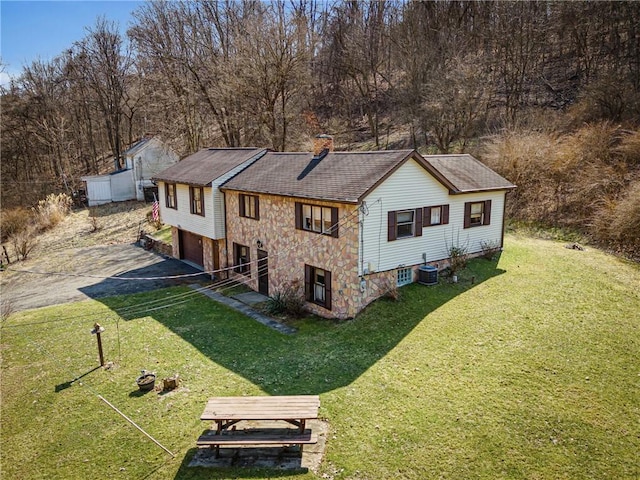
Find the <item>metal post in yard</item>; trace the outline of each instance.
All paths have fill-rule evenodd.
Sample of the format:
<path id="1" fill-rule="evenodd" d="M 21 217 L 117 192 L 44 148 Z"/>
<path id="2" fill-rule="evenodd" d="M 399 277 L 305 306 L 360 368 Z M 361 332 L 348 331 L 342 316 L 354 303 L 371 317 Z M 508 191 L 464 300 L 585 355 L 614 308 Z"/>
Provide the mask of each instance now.
<path id="1" fill-rule="evenodd" d="M 97 338 L 98 349 L 100 364 L 100 366 L 104 366 L 104 360 L 102 344 L 101 339 L 101 333 L 104 332 L 105 328 L 101 326 L 97 323 L 95 323 L 94 328 L 91 330 L 91 334 L 95 334 Z"/>

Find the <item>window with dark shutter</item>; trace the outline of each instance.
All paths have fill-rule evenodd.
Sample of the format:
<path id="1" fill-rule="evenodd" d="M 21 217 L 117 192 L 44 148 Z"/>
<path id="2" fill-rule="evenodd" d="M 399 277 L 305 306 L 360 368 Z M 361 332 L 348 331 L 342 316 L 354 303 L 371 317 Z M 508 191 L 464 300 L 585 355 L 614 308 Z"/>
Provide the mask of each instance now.
<path id="1" fill-rule="evenodd" d="M 331 272 L 320 268 L 307 265 L 305 265 L 305 299 L 310 302 L 317 304 L 331 311 L 332 303 Z"/>
<path id="2" fill-rule="evenodd" d="M 296 201 L 295 206 L 295 228 L 299 230 L 303 229 L 302 228 L 302 204 Z"/>
<path id="3" fill-rule="evenodd" d="M 332 278 L 331 272 L 325 270 L 325 300 L 324 307 L 329 310 L 333 309 L 332 308 L 332 290 L 331 288 Z"/>
<path id="4" fill-rule="evenodd" d="M 423 226 L 425 227 L 448 224 L 449 220 L 449 205 L 439 205 L 435 206 L 423 207 Z"/>
<path id="5" fill-rule="evenodd" d="M 491 214 L 491 205 L 492 201 L 487 199 L 484 203 L 483 225 L 488 225 L 490 224 Z"/>
<path id="6" fill-rule="evenodd" d="M 233 245 L 234 262 L 235 268 L 235 272 L 244 274 L 249 276 L 250 272 L 250 252 L 249 247 L 234 242 Z"/>
<path id="7" fill-rule="evenodd" d="M 245 204 L 244 199 L 245 195 L 241 194 L 239 196 L 239 216 L 241 217 L 245 217 Z"/>
<path id="8" fill-rule="evenodd" d="M 423 222 L 423 209 L 418 207 L 415 211 L 414 220 L 415 218 L 415 226 L 414 235 L 417 236 L 422 236 Z"/>
<path id="9" fill-rule="evenodd" d="M 397 236 L 396 223 L 397 225 L 397 216 L 395 211 L 392 211 L 388 212 L 388 241 L 392 241 L 396 240 Z"/>
<path id="10" fill-rule="evenodd" d="M 466 202 L 464 208 L 464 228 L 468 228 L 486 225 L 490 225 L 491 213 L 491 200 L 485 200 L 487 201 L 473 202 Z"/>
<path id="11" fill-rule="evenodd" d="M 254 195 L 239 194 L 239 215 L 242 217 L 249 218 L 257 220 L 259 219 L 259 196 Z"/>
<path id="12" fill-rule="evenodd" d="M 305 265 L 305 299 L 308 301 L 313 301 L 312 290 L 313 267 L 309 266 L 310 265 Z"/>
<path id="13" fill-rule="evenodd" d="M 445 225 L 449 223 L 449 205 L 447 204 L 442 206 L 442 224 Z"/>
<path id="14" fill-rule="evenodd" d="M 165 183 L 165 204 L 167 208 L 177 209 L 177 201 L 176 188 L 176 184 L 170 183 Z"/>
<path id="15" fill-rule="evenodd" d="M 338 212 L 338 208 L 332 208 L 331 211 L 331 236 L 338 239 L 339 223 Z"/>
<path id="16" fill-rule="evenodd" d="M 409 210 L 389 211 L 388 214 L 388 241 L 393 241 L 398 239 L 418 236 L 422 236 L 423 218 L 423 208 L 417 208 Z"/>
<path id="17" fill-rule="evenodd" d="M 466 202 L 464 206 L 464 225 L 463 225 L 465 229 L 470 227 L 471 225 L 471 204 L 470 202 Z"/>
<path id="18" fill-rule="evenodd" d="M 190 213 L 201 216 L 205 216 L 204 201 L 204 191 L 202 187 L 190 187 Z"/>
<path id="19" fill-rule="evenodd" d="M 295 202 L 295 225 L 297 230 L 304 230 L 334 237 L 338 237 L 339 212 L 337 207 L 329 207 Z"/>

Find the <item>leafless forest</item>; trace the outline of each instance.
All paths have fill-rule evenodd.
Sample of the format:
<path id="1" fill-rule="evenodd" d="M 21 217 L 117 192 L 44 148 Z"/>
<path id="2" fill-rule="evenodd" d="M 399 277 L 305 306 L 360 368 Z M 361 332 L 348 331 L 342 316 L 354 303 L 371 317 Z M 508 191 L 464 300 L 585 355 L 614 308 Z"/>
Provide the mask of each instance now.
<path id="1" fill-rule="evenodd" d="M 511 218 L 580 230 L 602 243 L 635 256 L 640 251 L 640 2 L 468 1 L 287 1 L 178 1 L 149 3 L 137 10 L 124 38 L 117 26 L 101 18 L 87 28 L 87 35 L 51 61 L 37 61 L 24 68 L 20 77 L 2 91 L 2 208 L 32 205 L 49 193 L 77 189 L 80 175 L 110 171 L 126 146 L 146 134 L 158 134 L 182 156 L 207 146 L 263 146 L 278 150 L 307 150 L 313 134 L 331 133 L 340 149 L 416 148 L 423 153 L 467 151 L 473 153 L 519 186 L 508 202 Z"/>

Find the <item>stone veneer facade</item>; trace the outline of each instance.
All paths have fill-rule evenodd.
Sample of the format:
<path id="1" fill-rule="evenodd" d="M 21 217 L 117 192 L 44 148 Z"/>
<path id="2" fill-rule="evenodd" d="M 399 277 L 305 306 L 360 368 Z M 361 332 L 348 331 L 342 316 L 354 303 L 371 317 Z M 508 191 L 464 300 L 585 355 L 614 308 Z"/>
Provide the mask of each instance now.
<path id="1" fill-rule="evenodd" d="M 258 248 L 268 253 L 269 294 L 273 295 L 295 281 L 304 289 L 305 264 L 330 271 L 332 275 L 332 307 L 328 309 L 314 303 L 306 302 L 306 309 L 322 317 L 344 319 L 355 317 L 368 304 L 394 290 L 397 284 L 397 269 L 358 276 L 359 248 L 359 222 L 357 205 L 269 195 L 258 195 L 260 216 L 259 220 L 239 216 L 239 192 L 226 191 L 227 240 L 213 240 L 203 236 L 203 262 L 206 273 L 216 271 L 216 278 L 236 277 L 258 292 L 257 259 Z M 295 228 L 295 202 L 338 208 L 339 234 L 337 238 Z M 251 267 L 248 275 L 233 272 L 233 242 L 249 247 Z M 179 229 L 172 226 L 173 257 L 180 258 Z M 440 270 L 448 266 L 448 258 L 435 262 L 429 262 Z M 417 280 L 418 268 L 424 264 L 406 265 L 413 270 L 413 281 Z"/>
<path id="2" fill-rule="evenodd" d="M 171 229 L 172 244 L 173 256 L 175 258 L 180 259 L 180 255 L 179 234 L 179 230 L 176 226 L 172 226 Z"/>
<path id="3" fill-rule="evenodd" d="M 258 290 L 257 253 L 258 248 L 268 253 L 268 264 L 269 294 L 272 295 L 292 283 L 297 282 L 304 288 L 305 264 L 331 272 L 331 283 L 332 301 L 331 310 L 310 302 L 305 303 L 308 310 L 322 317 L 344 319 L 354 317 L 358 312 L 362 303 L 362 296 L 358 274 L 358 240 L 359 236 L 358 205 L 259 194 L 259 220 L 239 216 L 239 192 L 227 191 L 225 195 L 227 228 L 226 263 L 233 266 L 233 242 L 250 248 L 251 269 L 248 275 L 231 272 L 231 276 L 241 278 L 251 289 Z M 295 202 L 338 208 L 339 228 L 337 238 L 295 228 Z"/>

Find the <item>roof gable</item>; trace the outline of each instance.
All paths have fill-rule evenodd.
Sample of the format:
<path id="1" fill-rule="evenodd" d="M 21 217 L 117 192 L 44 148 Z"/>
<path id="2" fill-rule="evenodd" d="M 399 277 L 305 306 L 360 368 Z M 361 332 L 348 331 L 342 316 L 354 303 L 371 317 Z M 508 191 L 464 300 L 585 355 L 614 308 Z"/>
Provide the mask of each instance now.
<path id="1" fill-rule="evenodd" d="M 210 186 L 214 180 L 222 176 L 231 170 L 252 159 L 258 158 L 268 150 L 257 148 L 206 148 L 186 157 L 176 164 L 166 169 L 154 176 L 154 180 L 172 183 L 179 183 L 197 186 Z"/>
<path id="2" fill-rule="evenodd" d="M 133 156 L 148 146 L 150 142 L 155 139 L 152 137 L 146 137 L 148 138 L 143 138 L 135 143 L 122 153 L 125 156 Z"/>

